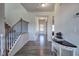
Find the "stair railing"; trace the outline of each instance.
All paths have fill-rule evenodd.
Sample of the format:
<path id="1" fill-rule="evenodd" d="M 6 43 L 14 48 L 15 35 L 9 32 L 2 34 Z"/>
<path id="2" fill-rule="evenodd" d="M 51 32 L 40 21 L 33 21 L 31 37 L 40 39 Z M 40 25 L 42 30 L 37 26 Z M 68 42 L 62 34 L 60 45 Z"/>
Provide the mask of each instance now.
<path id="1" fill-rule="evenodd" d="M 28 22 L 25 21 L 21 19 L 21 20 L 16 23 L 11 29 L 10 27 L 10 31 L 8 31 L 5 37 L 6 37 L 6 48 L 7 52 L 6 50 L 7 53 L 6 54 L 7 56 L 9 52 L 12 48 L 17 40 L 21 33 L 28 32 Z M 18 28 L 19 26 L 19 30 Z M 26 28 L 25 29 L 25 27 L 26 27 Z M 24 30 L 23 31 L 23 29 L 24 29 Z M 26 31 L 25 32 L 25 30 L 26 30 Z"/>
<path id="2" fill-rule="evenodd" d="M 20 33 L 18 33 L 14 30 L 12 28 L 12 30 L 8 32 L 6 37 L 7 41 L 7 52 L 11 51 L 10 50 L 13 46 L 17 38 L 19 37 Z"/>

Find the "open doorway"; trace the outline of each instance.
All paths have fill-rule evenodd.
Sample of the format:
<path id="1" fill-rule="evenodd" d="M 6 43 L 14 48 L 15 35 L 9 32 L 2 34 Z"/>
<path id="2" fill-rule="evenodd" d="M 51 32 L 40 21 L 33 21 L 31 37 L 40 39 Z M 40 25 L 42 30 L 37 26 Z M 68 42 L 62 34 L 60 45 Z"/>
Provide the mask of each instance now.
<path id="1" fill-rule="evenodd" d="M 41 43 L 45 43 L 47 40 L 47 27 L 48 17 L 46 16 L 40 16 L 38 17 L 37 18 L 37 25 L 38 37 L 40 39 L 36 40 L 39 41 Z"/>
<path id="2" fill-rule="evenodd" d="M 42 34 L 46 34 L 46 30 L 47 28 L 46 27 L 46 23 L 45 19 L 39 19 L 39 33 Z"/>
<path id="3" fill-rule="evenodd" d="M 47 17 L 39 17 L 38 21 L 39 27 L 38 26 L 39 30 L 39 34 L 43 34 L 46 35 L 47 33 Z"/>

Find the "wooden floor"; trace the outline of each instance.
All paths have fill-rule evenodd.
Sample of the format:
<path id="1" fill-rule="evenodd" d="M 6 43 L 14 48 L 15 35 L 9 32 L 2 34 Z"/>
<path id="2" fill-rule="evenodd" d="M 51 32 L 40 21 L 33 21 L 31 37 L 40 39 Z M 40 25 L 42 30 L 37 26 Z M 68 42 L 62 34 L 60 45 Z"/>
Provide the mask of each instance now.
<path id="1" fill-rule="evenodd" d="M 51 56 L 56 55 L 52 53 L 51 50 L 51 42 L 48 42 L 45 35 L 39 35 L 37 40 L 35 41 L 30 41 L 26 44 L 22 47 L 24 48 L 22 48 L 14 55 L 17 56 Z"/>

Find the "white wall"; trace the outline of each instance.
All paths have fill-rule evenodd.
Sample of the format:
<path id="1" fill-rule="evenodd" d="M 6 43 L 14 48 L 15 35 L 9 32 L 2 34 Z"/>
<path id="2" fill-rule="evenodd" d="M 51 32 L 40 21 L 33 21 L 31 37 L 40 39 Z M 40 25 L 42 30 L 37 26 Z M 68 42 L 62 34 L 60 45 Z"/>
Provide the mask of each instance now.
<path id="1" fill-rule="evenodd" d="M 2 3 L 0 3 L 0 34 L 3 33 L 4 33 L 4 4 Z"/>
<path id="2" fill-rule="evenodd" d="M 4 18 L 4 12 L 5 14 L 4 10 L 4 6 L 5 8 L 4 3 L 0 3 L 0 18 Z"/>
<path id="3" fill-rule="evenodd" d="M 56 10 L 55 10 L 55 32 L 62 32 L 63 33 L 63 36 L 65 41 L 66 40 L 78 46 L 78 48 L 79 48 L 79 17 L 75 16 L 75 14 L 76 12 L 79 12 L 79 4 L 61 4 L 56 6 Z M 78 54 L 79 54 L 79 51 Z M 78 49 L 79 50 L 79 49 Z"/>
<path id="4" fill-rule="evenodd" d="M 5 55 L 5 27 L 4 27 L 4 21 L 6 20 L 4 19 L 4 4 L 2 4 L 0 3 L 0 38 L 1 38 L 1 35 L 3 35 L 3 38 L 2 38 L 2 47 L 0 46 L 1 49 L 3 49 L 1 50 L 2 55 L 4 54 Z M 1 45 L 1 41 L 0 41 L 0 45 Z M 0 39 L 1 40 L 1 39 Z"/>
<path id="5" fill-rule="evenodd" d="M 17 24 L 15 23 L 20 20 L 22 18 L 27 21 L 29 21 L 29 14 L 28 13 L 21 4 L 17 3 L 5 3 L 5 12 L 6 22 L 7 22 L 11 25 Z"/>
<path id="6" fill-rule="evenodd" d="M 1 52 L 0 50 L 1 54 L 1 55 L 5 55 L 5 30 L 4 23 L 4 19 L 0 18 L 0 46 Z M 1 40 L 1 38 L 2 38 L 2 39 Z"/>

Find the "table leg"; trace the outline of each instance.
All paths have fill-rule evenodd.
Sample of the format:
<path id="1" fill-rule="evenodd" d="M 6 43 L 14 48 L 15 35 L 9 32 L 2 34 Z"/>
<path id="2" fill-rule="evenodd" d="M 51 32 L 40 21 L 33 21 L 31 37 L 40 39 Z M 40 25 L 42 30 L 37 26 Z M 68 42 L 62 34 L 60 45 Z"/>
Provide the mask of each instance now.
<path id="1" fill-rule="evenodd" d="M 61 47 L 60 49 L 60 53 L 59 51 L 61 57 Z"/>
<path id="2" fill-rule="evenodd" d="M 74 49 L 73 52 L 73 56 L 76 56 L 76 49 Z"/>

